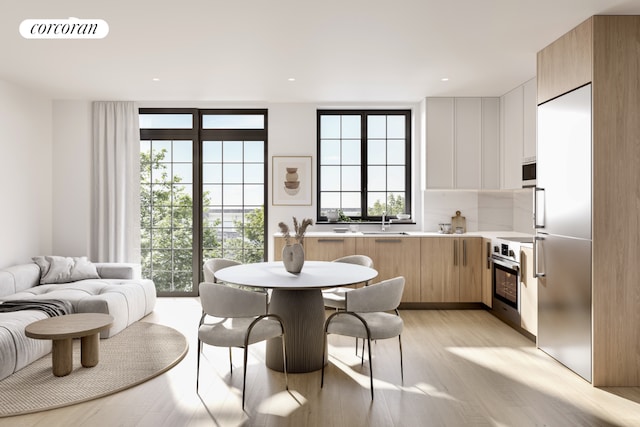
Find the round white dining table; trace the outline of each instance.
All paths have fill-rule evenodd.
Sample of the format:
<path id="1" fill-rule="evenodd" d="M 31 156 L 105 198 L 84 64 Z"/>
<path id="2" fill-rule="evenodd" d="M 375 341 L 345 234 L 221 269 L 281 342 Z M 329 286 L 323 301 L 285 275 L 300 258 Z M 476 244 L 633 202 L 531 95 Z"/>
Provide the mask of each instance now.
<path id="1" fill-rule="evenodd" d="M 216 271 L 215 276 L 219 281 L 241 285 L 273 289 L 269 305 L 269 311 L 282 317 L 285 329 L 285 341 L 287 352 L 287 370 L 294 373 L 311 372 L 322 368 L 324 345 L 323 331 L 325 314 L 321 288 L 327 288 L 345 286 L 368 281 L 376 277 L 379 273 L 374 269 L 354 264 L 336 262 L 314 261 L 306 261 L 300 273 L 293 274 L 286 271 L 282 261 L 243 264 L 226 268 Z M 266 365 L 273 370 L 283 371 L 282 345 L 279 337 L 267 341 L 266 356 Z"/>

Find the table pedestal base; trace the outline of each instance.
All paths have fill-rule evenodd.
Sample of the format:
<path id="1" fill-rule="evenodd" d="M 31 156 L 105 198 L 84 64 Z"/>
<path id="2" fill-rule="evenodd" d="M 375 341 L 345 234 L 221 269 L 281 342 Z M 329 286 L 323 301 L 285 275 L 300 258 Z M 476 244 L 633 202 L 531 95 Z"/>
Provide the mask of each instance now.
<path id="1" fill-rule="evenodd" d="M 311 372 L 322 368 L 323 348 L 323 332 L 325 313 L 321 289 L 295 290 L 274 289 L 272 293 L 269 311 L 282 317 L 285 329 L 285 341 L 287 352 L 287 372 L 298 373 Z M 280 337 L 267 341 L 266 350 L 266 365 L 271 369 L 282 372 L 283 368 L 282 345 Z"/>

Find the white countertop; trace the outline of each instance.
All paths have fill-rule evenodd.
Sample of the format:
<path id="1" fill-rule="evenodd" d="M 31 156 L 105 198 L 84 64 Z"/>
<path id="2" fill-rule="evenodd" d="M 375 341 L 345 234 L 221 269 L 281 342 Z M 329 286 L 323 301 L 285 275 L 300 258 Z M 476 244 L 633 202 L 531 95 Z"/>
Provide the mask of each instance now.
<path id="1" fill-rule="evenodd" d="M 383 237 L 400 237 L 404 238 L 417 237 L 477 237 L 490 238 L 507 237 L 533 237 L 532 234 L 510 231 L 477 231 L 460 234 L 444 234 L 437 232 L 400 230 L 387 232 L 379 232 L 373 229 L 360 231 L 354 233 L 349 231 L 340 233 L 332 231 L 310 231 L 305 233 L 305 237 L 372 237 L 376 238 Z M 281 237 L 282 233 L 275 233 L 274 236 Z M 373 234 L 366 234 L 368 233 L 375 233 Z M 397 234 L 399 233 L 406 233 L 404 234 Z"/>

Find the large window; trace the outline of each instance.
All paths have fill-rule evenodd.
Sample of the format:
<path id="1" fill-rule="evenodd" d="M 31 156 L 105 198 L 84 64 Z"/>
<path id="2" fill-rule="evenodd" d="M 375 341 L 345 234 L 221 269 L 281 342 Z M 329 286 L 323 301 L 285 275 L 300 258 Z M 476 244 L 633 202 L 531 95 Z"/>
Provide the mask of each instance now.
<path id="1" fill-rule="evenodd" d="M 245 262 L 264 261 L 266 252 L 265 228 L 266 173 L 265 162 L 267 146 L 266 110 L 140 109 L 141 142 L 141 250 L 143 275 L 154 280 L 159 294 L 196 294 L 201 275 L 203 260 L 216 257 L 222 257 Z"/>
<path id="2" fill-rule="evenodd" d="M 326 220 L 326 211 L 338 209 L 345 215 L 355 220 L 379 220 L 384 212 L 389 216 L 410 212 L 411 179 L 410 156 L 411 151 L 410 110 L 319 110 L 317 118 L 318 122 L 317 160 L 318 164 L 318 205 L 317 217 L 319 221 Z"/>

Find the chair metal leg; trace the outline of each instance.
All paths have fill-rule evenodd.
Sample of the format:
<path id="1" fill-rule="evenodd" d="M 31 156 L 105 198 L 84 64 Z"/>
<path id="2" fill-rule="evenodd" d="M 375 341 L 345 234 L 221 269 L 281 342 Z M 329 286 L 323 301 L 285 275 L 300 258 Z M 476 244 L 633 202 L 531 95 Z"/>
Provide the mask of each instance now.
<path id="1" fill-rule="evenodd" d="M 401 375 L 401 379 L 403 385 L 404 384 L 403 373 L 403 355 L 402 348 L 401 335 L 398 336 L 399 340 L 400 358 Z"/>
<path id="2" fill-rule="evenodd" d="M 197 364 L 196 383 L 196 391 L 198 391 L 199 383 L 199 377 L 200 359 L 202 347 L 202 343 L 200 339 L 198 339 L 197 352 Z"/>
<path id="3" fill-rule="evenodd" d="M 369 338 L 367 339 L 368 345 L 369 363 L 370 373 L 370 377 L 371 397 L 373 401 L 374 395 L 373 383 L 372 366 L 371 347 L 371 341 Z"/>
<path id="4" fill-rule="evenodd" d="M 245 403 L 245 397 L 246 377 L 247 366 L 248 354 L 248 346 L 244 346 L 244 356 L 243 377 L 243 385 L 242 392 L 243 390 L 242 399 L 242 407 L 244 411 Z"/>
<path id="5" fill-rule="evenodd" d="M 229 352 L 229 357 L 230 369 L 230 373 L 231 375 L 233 371 L 232 358 L 232 349 L 230 346 L 228 350 Z"/>
<path id="6" fill-rule="evenodd" d="M 365 341 L 364 338 L 362 342 L 361 359 L 361 366 L 363 366 L 364 360 Z"/>

